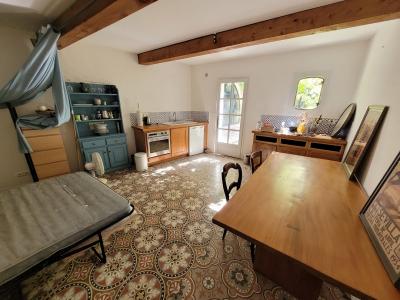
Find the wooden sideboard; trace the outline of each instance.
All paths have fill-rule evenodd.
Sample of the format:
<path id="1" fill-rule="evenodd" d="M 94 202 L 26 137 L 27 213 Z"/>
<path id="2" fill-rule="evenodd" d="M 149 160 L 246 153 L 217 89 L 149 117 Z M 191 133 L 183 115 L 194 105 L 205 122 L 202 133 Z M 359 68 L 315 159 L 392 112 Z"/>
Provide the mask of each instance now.
<path id="1" fill-rule="evenodd" d="M 252 151 L 257 151 L 261 150 L 263 154 L 263 161 L 267 157 L 269 153 L 273 151 L 299 155 L 332 160 L 341 162 L 347 142 L 345 140 L 333 138 L 326 136 L 319 135 L 313 136 L 306 136 L 291 134 L 282 134 L 255 130 L 253 131 L 253 144 Z"/>

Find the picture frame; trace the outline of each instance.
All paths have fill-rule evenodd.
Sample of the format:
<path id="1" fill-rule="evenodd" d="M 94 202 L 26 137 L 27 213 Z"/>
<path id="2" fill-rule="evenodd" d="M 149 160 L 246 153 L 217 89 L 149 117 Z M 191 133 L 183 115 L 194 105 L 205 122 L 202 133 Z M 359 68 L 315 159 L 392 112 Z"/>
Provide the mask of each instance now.
<path id="1" fill-rule="evenodd" d="M 344 168 L 349 178 L 350 179 L 354 179 L 354 175 L 362 160 L 365 155 L 368 148 L 385 116 L 389 106 L 379 105 L 369 105 L 366 112 L 357 131 L 350 147 L 343 162 Z"/>
<path id="2" fill-rule="evenodd" d="M 399 152 L 363 208 L 360 213 L 360 218 L 389 276 L 396 288 L 400 289 L 400 212 L 399 208 L 400 198 L 400 152 Z"/>

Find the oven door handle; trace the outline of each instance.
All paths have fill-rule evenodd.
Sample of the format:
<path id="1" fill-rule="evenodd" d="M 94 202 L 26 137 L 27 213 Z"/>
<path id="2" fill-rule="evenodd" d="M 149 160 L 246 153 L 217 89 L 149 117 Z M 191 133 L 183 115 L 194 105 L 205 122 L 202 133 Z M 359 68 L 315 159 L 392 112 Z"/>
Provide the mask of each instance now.
<path id="1" fill-rule="evenodd" d="M 169 136 L 167 137 L 153 137 L 149 138 L 149 142 L 160 141 L 165 140 L 169 140 Z"/>

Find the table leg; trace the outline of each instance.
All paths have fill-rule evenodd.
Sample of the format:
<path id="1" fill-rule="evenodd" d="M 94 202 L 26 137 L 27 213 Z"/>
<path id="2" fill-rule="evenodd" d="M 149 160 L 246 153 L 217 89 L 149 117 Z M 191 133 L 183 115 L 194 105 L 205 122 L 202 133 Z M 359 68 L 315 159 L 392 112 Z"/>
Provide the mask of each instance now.
<path id="1" fill-rule="evenodd" d="M 276 252 L 267 249 L 257 244 L 256 251 L 254 266 L 255 270 L 261 273 L 274 282 L 278 284 L 294 296 L 300 299 L 310 300 L 313 299 L 318 299 L 323 281 L 306 270 L 298 264 L 290 260 L 286 257 Z"/>

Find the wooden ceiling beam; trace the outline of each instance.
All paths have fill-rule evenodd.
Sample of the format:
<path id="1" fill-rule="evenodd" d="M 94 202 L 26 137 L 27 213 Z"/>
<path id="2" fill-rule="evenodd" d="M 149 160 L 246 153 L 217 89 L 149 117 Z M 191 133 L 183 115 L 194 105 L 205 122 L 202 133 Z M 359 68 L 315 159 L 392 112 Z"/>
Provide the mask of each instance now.
<path id="1" fill-rule="evenodd" d="M 96 32 L 122 19 L 152 3 L 158 0 L 77 0 L 72 6 L 56 19 L 52 26 L 62 32 L 58 44 L 59 49 L 64 48 L 95 32 Z"/>
<path id="2" fill-rule="evenodd" d="M 345 0 L 340 2 L 291 14 L 217 33 L 208 35 L 138 54 L 138 62 L 145 65 L 154 64 L 197 56 L 214 53 L 221 51 L 233 49 L 265 43 L 308 35 L 378 22 L 400 18 L 400 0 Z"/>

